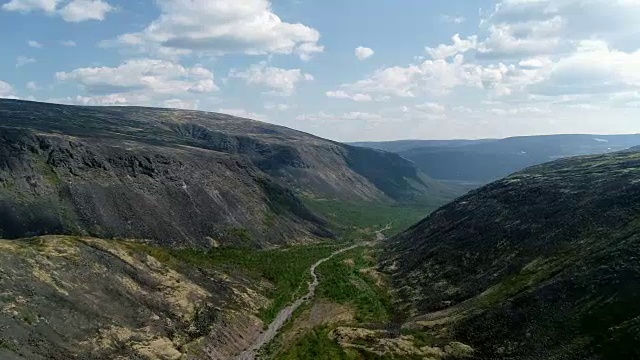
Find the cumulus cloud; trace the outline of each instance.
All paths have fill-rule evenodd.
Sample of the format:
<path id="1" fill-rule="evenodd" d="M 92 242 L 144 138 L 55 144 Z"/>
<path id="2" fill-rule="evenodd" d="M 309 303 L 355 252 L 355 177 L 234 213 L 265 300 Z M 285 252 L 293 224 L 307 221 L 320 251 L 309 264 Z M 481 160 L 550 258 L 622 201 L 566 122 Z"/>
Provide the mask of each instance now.
<path id="1" fill-rule="evenodd" d="M 337 122 L 347 120 L 377 121 L 383 119 L 381 115 L 374 113 L 358 111 L 347 112 L 339 114 L 334 114 L 322 111 L 321 112 L 310 114 L 302 114 L 297 116 L 296 120 L 300 121 L 311 122 L 319 122 L 323 123 L 330 122 Z"/>
<path id="2" fill-rule="evenodd" d="M 411 98 L 423 96 L 427 94 L 445 96 L 459 88 L 475 89 L 488 97 L 500 97 L 509 96 L 516 92 L 522 92 L 530 85 L 541 81 L 550 72 L 548 64 L 541 68 L 532 69 L 519 67 L 518 65 L 499 62 L 495 64 L 479 64 L 465 61 L 464 55 L 457 54 L 451 61 L 442 59 L 426 60 L 419 64 L 412 64 L 406 67 L 398 66 L 387 68 L 379 69 L 364 79 L 350 84 L 342 84 L 342 92 L 333 95 L 348 98 L 357 94 L 373 96 L 383 96 Z"/>
<path id="3" fill-rule="evenodd" d="M 361 61 L 366 59 L 369 58 L 374 55 L 374 50 L 370 48 L 360 46 L 355 49 L 355 56 Z"/>
<path id="4" fill-rule="evenodd" d="M 473 111 L 472 109 L 465 106 L 456 106 L 452 108 L 453 111 L 458 113 L 467 114 L 473 113 Z"/>
<path id="5" fill-rule="evenodd" d="M 416 109 L 423 111 L 434 113 L 441 113 L 445 112 L 446 108 L 445 107 L 441 105 L 436 103 L 428 102 L 429 103 L 425 103 L 416 105 Z"/>
<path id="6" fill-rule="evenodd" d="M 162 106 L 164 107 L 176 109 L 191 110 L 197 110 L 199 106 L 199 101 L 197 100 L 192 100 L 192 101 L 180 99 L 169 99 L 162 102 Z"/>
<path id="7" fill-rule="evenodd" d="M 291 95 L 295 90 L 298 84 L 305 81 L 310 81 L 314 80 L 313 76 L 307 73 L 303 73 L 301 69 L 285 69 L 269 66 L 265 61 L 251 66 L 247 69 L 243 71 L 235 69 L 230 69 L 229 77 L 234 78 L 243 79 L 247 84 L 264 86 L 270 88 L 272 93 L 280 95 Z"/>
<path id="8" fill-rule="evenodd" d="M 36 41 L 32 40 L 31 40 L 29 41 L 28 42 L 28 46 L 34 48 L 42 48 L 43 46 L 42 44 Z"/>
<path id="9" fill-rule="evenodd" d="M 425 95 L 447 96 L 456 91 L 465 96 L 474 96 L 479 102 L 483 99 L 507 99 L 518 102 L 532 101 L 533 96 L 546 96 L 545 101 L 553 101 L 549 97 L 577 94 L 611 94 L 639 90 L 638 51 L 627 52 L 613 48 L 605 38 L 620 29 L 640 29 L 640 1 L 618 0 L 610 2 L 598 0 L 502 0 L 482 23 L 478 33 L 486 32 L 486 37 L 472 35 L 465 38 L 455 33 L 451 43 L 425 48 L 430 60 L 418 59 L 420 63 L 403 66 L 392 66 L 379 69 L 359 81 L 342 85 L 339 90 L 325 93 L 330 97 L 348 99 L 382 96 L 406 98 L 419 98 Z M 597 19 L 598 24 L 588 26 Z M 603 24 L 617 21 L 617 24 Z"/>
<path id="10" fill-rule="evenodd" d="M 325 94 L 327 97 L 341 99 L 346 99 L 358 102 L 362 102 L 371 101 L 373 100 L 371 96 L 367 94 L 356 93 L 354 94 L 350 94 L 342 90 L 339 90 L 335 91 L 327 91 Z"/>
<path id="11" fill-rule="evenodd" d="M 70 40 L 62 40 L 61 42 L 60 40 L 60 45 L 67 47 L 75 47 L 77 45 L 74 41 Z"/>
<path id="12" fill-rule="evenodd" d="M 282 104 L 266 103 L 263 107 L 267 110 L 271 110 L 286 111 L 290 109 L 291 107 L 290 105 L 286 104 Z"/>
<path id="13" fill-rule="evenodd" d="M 358 93 L 363 94 L 379 94 L 398 97 L 415 97 L 419 94 L 425 92 L 442 94 L 459 85 L 465 84 L 476 85 L 481 83 L 479 72 L 474 65 L 464 64 L 464 58 L 458 54 L 451 63 L 442 59 L 434 60 L 427 60 L 420 64 L 413 64 L 406 67 L 396 66 L 377 70 L 366 78 L 351 84 L 343 84 L 342 86 L 348 94 Z"/>
<path id="14" fill-rule="evenodd" d="M 525 69 L 538 69 L 543 68 L 551 64 L 553 62 L 547 57 L 540 57 L 536 58 L 531 58 L 523 60 L 521 60 L 518 64 L 520 68 Z"/>
<path id="15" fill-rule="evenodd" d="M 309 43 L 304 43 L 299 46 L 295 49 L 295 53 L 299 56 L 302 61 L 308 61 L 312 59 L 313 55 L 324 52 L 324 46 L 311 42 L 307 42 Z"/>
<path id="16" fill-rule="evenodd" d="M 116 67 L 98 67 L 80 68 L 67 72 L 58 72 L 55 76 L 58 81 L 77 83 L 90 97 L 71 99 L 76 102 L 81 101 L 86 104 L 97 105 L 126 104 L 135 104 L 144 105 L 157 104 L 162 105 L 164 101 L 168 101 L 180 97 L 191 97 L 198 94 L 209 94 L 219 90 L 214 80 L 214 74 L 209 70 L 199 65 L 188 67 L 169 61 L 150 59 L 136 59 L 127 61 Z"/>
<path id="17" fill-rule="evenodd" d="M 14 90 L 12 86 L 9 84 L 1 80 L 0 81 L 0 97 L 2 97 L 3 98 L 12 96 L 14 94 Z"/>
<path id="18" fill-rule="evenodd" d="M 555 17 L 546 21 L 522 23 L 492 25 L 489 29 L 490 34 L 488 38 L 478 45 L 479 54 L 485 57 L 503 58 L 550 54 L 566 50 L 570 45 L 559 35 L 563 25 L 563 19 L 559 17 Z"/>
<path id="19" fill-rule="evenodd" d="M 107 13 L 115 10 L 115 8 L 106 2 L 99 0 L 73 0 L 67 4 L 61 9 L 59 11 L 60 16 L 66 21 L 71 22 L 80 22 L 90 20 L 95 20 L 100 21 L 104 20 Z"/>
<path id="20" fill-rule="evenodd" d="M 287 23 L 274 13 L 269 0 L 247 0 L 243 1 L 231 0 L 194 0 L 186 2 L 181 0 L 157 0 L 161 15 L 140 32 L 123 34 L 114 41 L 103 43 L 107 46 L 114 45 L 132 47 L 142 52 L 153 52 L 168 56 L 176 56 L 194 53 L 219 55 L 239 53 L 253 55 L 278 54 L 296 54 L 306 61 L 314 54 L 324 50 L 318 43 L 321 34 L 316 30 L 300 23 Z"/>
<path id="21" fill-rule="evenodd" d="M 55 11 L 57 4 L 62 0 L 12 0 L 2 5 L 2 9 L 6 11 L 15 11 L 24 12 L 39 11 L 37 10 L 48 12 L 50 13 Z"/>
<path id="22" fill-rule="evenodd" d="M 147 97 L 144 97 L 132 95 L 120 94 L 107 94 L 109 95 L 95 96 L 84 96 L 78 95 L 74 97 L 56 98 L 48 99 L 48 102 L 77 105 L 90 106 L 106 106 L 140 104 L 145 104 L 151 100 Z"/>
<path id="23" fill-rule="evenodd" d="M 624 52 L 610 48 L 605 42 L 588 40 L 579 43 L 577 51 L 553 64 L 550 71 L 546 77 L 532 86 L 531 91 L 538 94 L 548 95 L 594 94 L 601 93 L 616 93 L 640 88 L 640 50 L 630 53 Z"/>
<path id="24" fill-rule="evenodd" d="M 57 14 L 62 17 L 65 21 L 72 22 L 78 22 L 90 20 L 96 20 L 103 21 L 107 13 L 116 9 L 111 5 L 101 0 L 72 0 L 68 3 L 63 0 L 13 0 L 1 6 L 4 11 L 16 11 L 26 13 L 33 11 L 43 11 L 49 14 Z M 59 8 L 60 4 L 64 4 L 63 8 Z"/>
<path id="25" fill-rule="evenodd" d="M 505 116 L 526 115 L 533 115 L 548 114 L 550 111 L 547 109 L 539 108 L 530 106 L 530 107 L 506 108 L 493 108 L 489 110 L 489 113 L 496 116 Z"/>
<path id="26" fill-rule="evenodd" d="M 29 64 L 35 63 L 36 61 L 36 59 L 30 57 L 22 56 L 18 56 L 16 60 L 16 68 L 19 68 Z"/>
<path id="27" fill-rule="evenodd" d="M 440 44 L 437 48 L 431 48 L 427 47 L 426 51 L 430 56 L 432 58 L 437 60 L 440 59 L 446 59 L 459 54 L 462 54 L 468 51 L 476 48 L 477 44 L 477 36 L 472 36 L 465 40 L 461 39 L 459 34 L 455 34 L 452 38 L 453 44 L 451 45 Z"/>
<path id="28" fill-rule="evenodd" d="M 266 115 L 252 112 L 239 108 L 219 108 L 216 112 L 230 115 L 238 117 L 262 121 L 268 121 L 268 117 Z"/>
<path id="29" fill-rule="evenodd" d="M 482 24 L 488 28 L 489 36 L 479 46 L 480 54 L 490 57 L 515 57 L 533 55 L 552 54 L 569 51 L 574 48 L 574 42 L 591 38 L 598 38 L 610 41 L 625 33 L 637 33 L 640 29 L 640 2 L 633 0 L 503 0 L 497 4 L 493 12 Z"/>
<path id="30" fill-rule="evenodd" d="M 219 90 L 215 84 L 213 72 L 200 66 L 188 68 L 173 62 L 161 60 L 147 59 L 127 60 L 118 67 L 103 67 L 81 68 L 68 72 L 58 72 L 55 76 L 58 81 L 74 81 L 81 85 L 91 94 L 117 93 L 143 90 L 159 94 L 194 93 L 213 92 Z"/>
<path id="31" fill-rule="evenodd" d="M 38 90 L 39 88 L 39 87 L 36 82 L 32 81 L 31 81 L 26 84 L 26 88 L 33 91 L 34 90 Z"/>

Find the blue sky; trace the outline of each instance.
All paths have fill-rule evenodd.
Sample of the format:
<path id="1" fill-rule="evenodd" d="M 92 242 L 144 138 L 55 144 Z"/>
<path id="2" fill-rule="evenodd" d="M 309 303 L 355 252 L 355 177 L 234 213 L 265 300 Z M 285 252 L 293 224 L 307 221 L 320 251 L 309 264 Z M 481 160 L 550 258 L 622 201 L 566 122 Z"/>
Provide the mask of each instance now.
<path id="1" fill-rule="evenodd" d="M 340 141 L 368 140 L 474 138 L 556 133 L 640 133 L 640 0 L 396 0 L 0 0 L 0 97 L 85 105 L 143 105 L 218 111 L 284 125 Z"/>

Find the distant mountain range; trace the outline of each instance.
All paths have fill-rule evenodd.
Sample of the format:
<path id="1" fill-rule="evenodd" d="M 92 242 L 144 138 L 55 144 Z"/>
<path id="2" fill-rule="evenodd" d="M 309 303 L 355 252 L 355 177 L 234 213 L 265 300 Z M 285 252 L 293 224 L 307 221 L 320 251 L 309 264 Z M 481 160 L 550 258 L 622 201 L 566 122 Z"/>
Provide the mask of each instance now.
<path id="1" fill-rule="evenodd" d="M 483 184 L 506 176 L 530 166 L 566 157 L 607 153 L 628 149 L 640 145 L 640 134 L 630 135 L 556 135 L 515 137 L 503 139 L 468 140 L 410 140 L 387 142 L 370 142 L 352 143 L 354 145 L 394 152 L 411 161 L 420 169 L 434 179 Z"/>

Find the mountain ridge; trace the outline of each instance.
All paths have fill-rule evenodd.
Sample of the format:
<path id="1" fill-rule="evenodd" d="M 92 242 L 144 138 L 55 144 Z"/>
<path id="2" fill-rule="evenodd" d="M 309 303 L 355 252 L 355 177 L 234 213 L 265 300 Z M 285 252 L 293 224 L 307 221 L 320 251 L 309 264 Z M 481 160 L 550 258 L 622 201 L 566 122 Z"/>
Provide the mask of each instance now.
<path id="1" fill-rule="evenodd" d="M 455 195 L 454 191 L 424 176 L 410 163 L 397 155 L 345 145 L 283 127 L 228 115 L 193 111 L 134 107 L 85 107 L 7 100 L 0 100 L 0 211 L 0 236 L 13 238 L 51 234 L 73 234 L 109 238 L 137 238 L 174 246 L 218 246 L 226 243 L 263 245 L 313 241 L 318 237 L 332 236 L 326 221 L 306 208 L 299 196 L 327 198 L 361 202 L 397 202 L 427 199 L 440 203 Z"/>

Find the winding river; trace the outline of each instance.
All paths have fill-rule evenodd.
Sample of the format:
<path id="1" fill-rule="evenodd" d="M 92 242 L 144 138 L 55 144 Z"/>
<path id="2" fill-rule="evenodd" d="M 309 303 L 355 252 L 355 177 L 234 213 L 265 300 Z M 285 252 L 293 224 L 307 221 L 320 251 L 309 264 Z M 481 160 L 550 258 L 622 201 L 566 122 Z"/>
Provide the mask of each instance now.
<path id="1" fill-rule="evenodd" d="M 239 360 L 255 360 L 258 353 L 263 347 L 273 340 L 281 329 L 291 317 L 294 312 L 305 302 L 312 299 L 319 282 L 316 272 L 317 267 L 323 263 L 340 254 L 358 247 L 364 246 L 367 244 L 357 244 L 336 251 L 329 256 L 314 263 L 310 268 L 310 273 L 312 277 L 312 282 L 309 283 L 307 294 L 299 298 L 289 306 L 280 311 L 276 318 L 271 322 L 267 330 L 260 335 L 256 340 L 255 343 L 241 354 L 234 359 Z"/>

